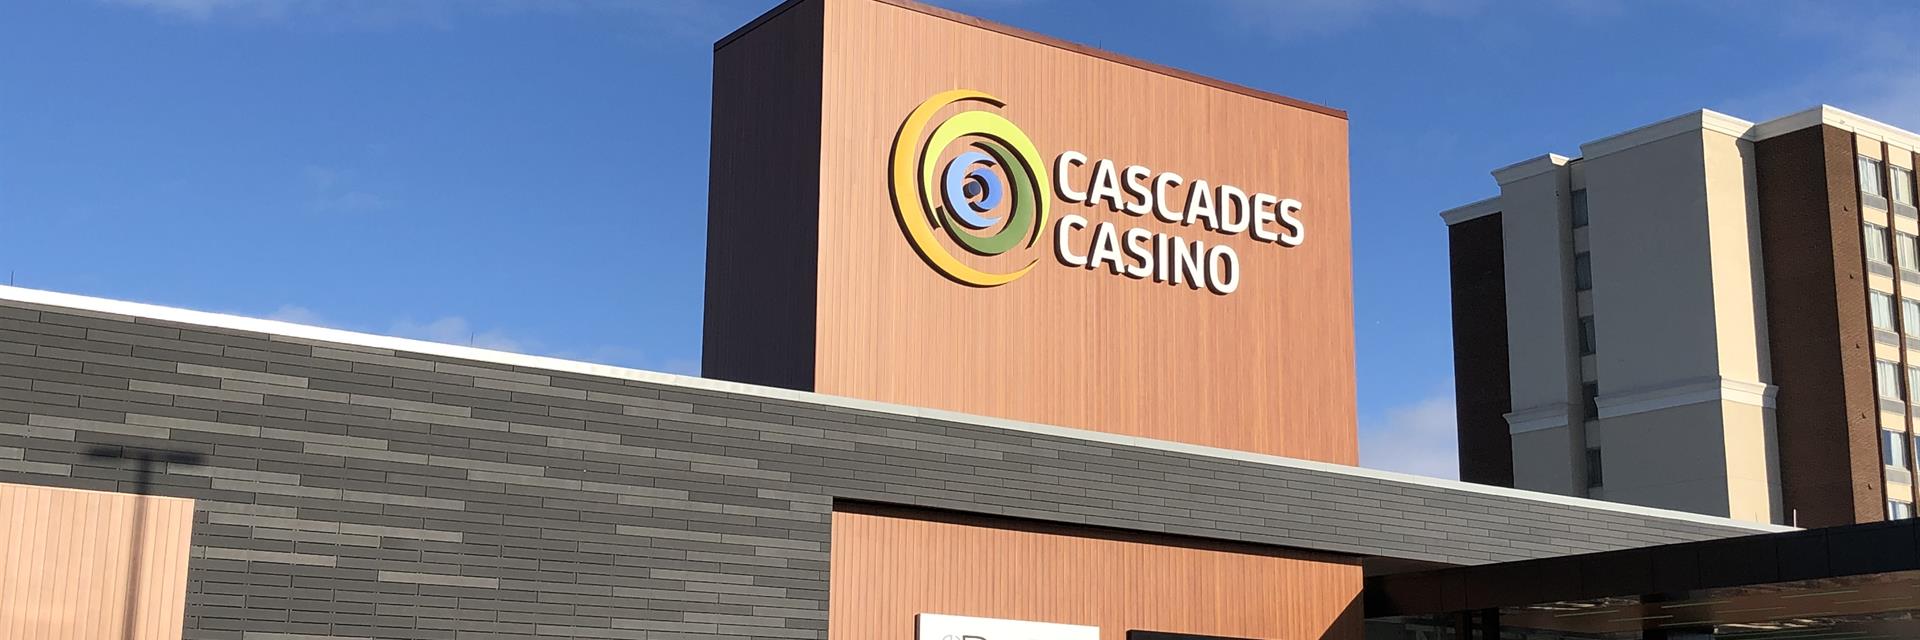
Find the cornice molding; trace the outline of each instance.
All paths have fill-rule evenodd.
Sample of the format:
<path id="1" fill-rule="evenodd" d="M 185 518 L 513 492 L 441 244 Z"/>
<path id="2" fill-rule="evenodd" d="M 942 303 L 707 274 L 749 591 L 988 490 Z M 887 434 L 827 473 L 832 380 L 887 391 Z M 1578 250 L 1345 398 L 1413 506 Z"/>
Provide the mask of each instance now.
<path id="1" fill-rule="evenodd" d="M 1916 133 L 1829 105 L 1821 105 L 1762 122 L 1756 123 L 1708 109 L 1693 111 L 1582 144 L 1580 160 L 1592 160 L 1639 146 L 1695 131 L 1712 131 L 1748 141 L 1758 141 L 1815 126 L 1826 125 L 1911 150 L 1920 151 L 1920 133 Z M 1570 159 L 1554 154 L 1546 154 L 1497 169 L 1492 172 L 1498 184 L 1503 185 L 1535 176 L 1568 163 Z"/>
<path id="2" fill-rule="evenodd" d="M 1492 174 L 1498 184 L 1503 185 L 1540 175 L 1557 169 L 1564 166 L 1571 160 L 1567 157 L 1549 153 L 1516 163 L 1494 170 Z"/>
<path id="3" fill-rule="evenodd" d="M 1769 138 L 1818 125 L 1828 125 L 1860 135 L 1912 150 L 1920 150 L 1920 135 L 1913 132 L 1829 105 L 1821 105 L 1755 125 L 1752 136 L 1757 140 Z"/>
<path id="4" fill-rule="evenodd" d="M 1600 419 L 1604 419 L 1711 402 L 1726 401 L 1769 409 L 1774 408 L 1778 386 L 1758 382 L 1714 376 L 1684 380 L 1671 384 L 1630 390 L 1626 392 L 1602 396 L 1597 399 Z"/>
<path id="5" fill-rule="evenodd" d="M 1701 109 L 1610 136 L 1591 141 L 1581 145 L 1583 159 L 1591 160 L 1636 147 L 1697 131 L 1711 131 L 1745 140 L 1754 126 L 1751 122 L 1707 109 Z"/>
<path id="6" fill-rule="evenodd" d="M 1510 435 L 1514 435 L 1547 429 L 1567 427 L 1572 406 L 1564 403 L 1551 403 L 1509 413 L 1504 416 L 1508 422 Z"/>
<path id="7" fill-rule="evenodd" d="M 1446 225 L 1450 226 L 1466 221 L 1500 213 L 1499 197 L 1495 196 L 1457 207 L 1439 213 Z"/>

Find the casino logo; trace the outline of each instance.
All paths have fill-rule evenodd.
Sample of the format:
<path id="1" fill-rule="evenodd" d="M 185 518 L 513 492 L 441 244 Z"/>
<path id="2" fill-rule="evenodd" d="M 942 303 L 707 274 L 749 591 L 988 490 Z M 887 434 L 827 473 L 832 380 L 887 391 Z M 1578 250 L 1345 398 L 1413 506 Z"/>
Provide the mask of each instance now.
<path id="1" fill-rule="evenodd" d="M 1031 140 L 1018 127 L 994 111 L 967 110 L 954 113 L 928 130 L 937 112 L 951 105 L 1003 107 L 1004 102 L 988 94 L 970 90 L 951 90 L 934 95 L 912 110 L 893 141 L 890 157 L 892 199 L 898 222 L 913 247 L 930 266 L 954 281 L 974 287 L 994 287 L 1011 282 L 1033 269 L 1039 257 L 1028 258 L 1021 266 L 1005 272 L 986 271 L 962 261 L 938 236 L 945 235 L 952 245 L 968 253 L 987 257 L 1031 252 L 1048 222 L 1051 193 L 1042 157 Z"/>
<path id="2" fill-rule="evenodd" d="M 927 264 L 952 281 L 978 288 L 997 287 L 1024 276 L 1039 263 L 1038 239 L 1051 228 L 1052 254 L 1061 266 L 1227 296 L 1239 288 L 1243 269 L 1238 248 L 1220 238 L 1237 236 L 1242 247 L 1298 247 L 1305 240 L 1304 205 L 1298 200 L 1106 158 L 1096 158 L 1072 149 L 1060 150 L 1049 167 L 1028 135 L 995 111 L 1006 103 L 980 91 L 961 89 L 939 93 L 914 107 L 894 137 L 889 158 L 889 183 L 896 220 L 912 246 Z M 1056 220 L 1049 213 L 1054 203 L 1067 208 Z M 937 114 L 950 113 L 935 125 Z"/>

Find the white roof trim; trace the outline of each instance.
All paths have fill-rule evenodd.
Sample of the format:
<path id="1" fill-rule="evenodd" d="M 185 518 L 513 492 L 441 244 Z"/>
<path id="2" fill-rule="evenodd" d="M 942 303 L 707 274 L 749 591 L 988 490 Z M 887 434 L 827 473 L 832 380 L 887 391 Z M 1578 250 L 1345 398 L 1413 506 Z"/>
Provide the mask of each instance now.
<path id="1" fill-rule="evenodd" d="M 1583 144 L 1581 148 L 1584 158 L 1590 160 L 1668 138 L 1696 131 L 1713 131 L 1737 138 L 1746 139 L 1754 125 L 1750 122 L 1714 111 L 1701 109 Z"/>
<path id="2" fill-rule="evenodd" d="M 1792 527 L 1756 523 L 1683 512 L 1513 489 L 1314 461 L 981 416 L 948 411 L 560 359 L 369 334 L 282 322 L 0 285 L 0 299 L 134 318 L 142 318 L 277 335 L 289 338 L 314 340 L 637 381 L 699 390 L 732 393 L 898 415 L 973 424 L 1056 437 L 1069 438 L 1379 480 L 1420 485 L 1456 492 L 1495 496 L 1595 510 L 1767 532 L 1797 530 Z"/>
<path id="3" fill-rule="evenodd" d="M 1439 215 L 1448 226 L 1493 214 L 1500 213 L 1499 197 L 1495 196 L 1457 207 L 1441 212 Z"/>
<path id="4" fill-rule="evenodd" d="M 1920 149 L 1920 135 L 1879 121 L 1828 105 L 1822 105 L 1755 125 L 1751 134 L 1756 141 L 1822 124 L 1829 125 L 1870 138 L 1912 150 Z"/>
<path id="5" fill-rule="evenodd" d="M 1567 157 L 1549 153 L 1496 169 L 1492 173 L 1498 184 L 1502 185 L 1532 177 L 1554 170 L 1565 165 L 1571 160 Z"/>
<path id="6" fill-rule="evenodd" d="M 1755 123 L 1708 109 L 1694 111 L 1585 143 L 1581 147 L 1583 159 L 1593 159 L 1695 130 L 1713 131 L 1749 141 L 1757 141 L 1823 124 L 1906 149 L 1920 151 L 1920 134 L 1825 104 L 1762 122 Z M 1548 154 L 1496 169 L 1493 173 L 1497 183 L 1504 184 L 1542 173 L 1558 164 L 1565 164 L 1567 160 L 1559 155 Z"/>

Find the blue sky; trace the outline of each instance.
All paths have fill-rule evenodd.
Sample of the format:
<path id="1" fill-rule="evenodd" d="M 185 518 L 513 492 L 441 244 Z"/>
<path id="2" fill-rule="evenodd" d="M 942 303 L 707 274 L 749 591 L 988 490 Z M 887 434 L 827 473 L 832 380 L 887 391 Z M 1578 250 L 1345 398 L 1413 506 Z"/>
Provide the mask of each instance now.
<path id="1" fill-rule="evenodd" d="M 687 373 L 698 371 L 711 43 L 776 0 L 16 0 L 0 4 L 0 275 L 25 286 Z M 1920 10 L 1899 2 L 1780 3 L 1700 0 L 1669 2 L 1410 0 L 1189 0 L 1177 3 L 1079 0 L 954 0 L 937 3 L 1033 30 L 1350 111 L 1363 464 L 1435 475 L 1453 474 L 1450 342 L 1444 228 L 1434 213 L 1493 193 L 1490 169 L 1704 106 L 1756 121 L 1825 102 L 1914 129 L 1920 116 Z"/>

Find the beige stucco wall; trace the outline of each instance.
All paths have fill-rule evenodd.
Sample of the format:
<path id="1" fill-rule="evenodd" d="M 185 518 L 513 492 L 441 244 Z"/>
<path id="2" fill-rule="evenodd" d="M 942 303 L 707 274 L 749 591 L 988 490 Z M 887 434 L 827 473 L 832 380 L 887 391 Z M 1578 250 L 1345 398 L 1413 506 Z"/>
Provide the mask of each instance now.
<path id="1" fill-rule="evenodd" d="M 1703 132 L 1696 131 L 1585 161 L 1593 221 L 1590 227 L 1594 276 L 1594 298 L 1598 338 L 1597 363 L 1602 395 L 1634 392 L 1719 373 L 1721 333 L 1717 314 L 1723 311 L 1716 303 L 1715 231 L 1711 215 Z M 1751 273 L 1743 268 L 1734 276 L 1747 277 Z M 1747 353 L 1752 354 L 1750 321 Z M 1751 296 L 1742 301 L 1751 306 Z"/>
<path id="2" fill-rule="evenodd" d="M 1575 444 L 1571 439 L 1571 430 L 1568 426 L 1515 433 L 1511 436 L 1515 486 L 1524 489 L 1564 495 L 1583 495 L 1584 481 L 1576 490 L 1576 477 L 1584 480 L 1584 468 L 1579 476 L 1575 476 L 1570 454 Z"/>
<path id="3" fill-rule="evenodd" d="M 1703 403 L 1604 419 L 1607 438 L 1603 445 L 1607 500 L 1723 516 L 1729 516 L 1726 456 L 1711 453 L 1724 447 L 1724 431 L 1720 426 L 1723 417 L 1719 403 Z"/>
<path id="4" fill-rule="evenodd" d="M 1605 485 L 1591 494 L 1622 501 L 1772 522 L 1782 522 L 1772 401 L 1752 143 L 1717 128 L 1707 116 L 1693 115 L 1592 144 L 1588 157 L 1575 161 L 1550 155 L 1497 171 L 1505 246 L 1515 486 L 1570 495 L 1588 494 L 1585 449 L 1596 445 L 1602 452 Z M 1574 255 L 1581 250 L 1591 253 L 1592 292 L 1574 292 Z M 1586 188 L 1591 221 L 1583 230 L 1571 229 L 1571 191 Z M 1578 318 L 1595 317 L 1596 355 L 1579 356 Z M 1583 420 L 1582 382 L 1597 382 L 1601 419 Z"/>
<path id="5" fill-rule="evenodd" d="M 1584 483 L 1574 484 L 1574 478 L 1584 478 L 1584 433 L 1579 422 L 1580 380 L 1577 344 L 1570 219 L 1570 173 L 1563 158 L 1548 156 L 1495 173 L 1501 184 L 1502 229 L 1505 254 L 1511 396 L 1514 420 L 1560 422 L 1547 428 L 1519 424 L 1513 437 L 1515 487 L 1566 495 L 1583 495 Z"/>
<path id="6" fill-rule="evenodd" d="M 1778 467 L 1767 462 L 1775 458 L 1772 412 L 1750 404 L 1727 401 L 1713 401 L 1602 419 L 1607 438 L 1603 449 L 1607 500 L 1757 521 L 1771 521 L 1780 510 Z"/>
<path id="7" fill-rule="evenodd" d="M 1760 392 L 1770 381 L 1752 143 L 1708 128 L 1697 128 L 1582 160 L 1592 213 L 1590 229 L 1597 342 L 1595 364 L 1602 418 L 1594 428 L 1605 466 L 1605 497 L 1612 500 L 1770 522 L 1781 522 L 1778 460 L 1772 414 Z"/>

